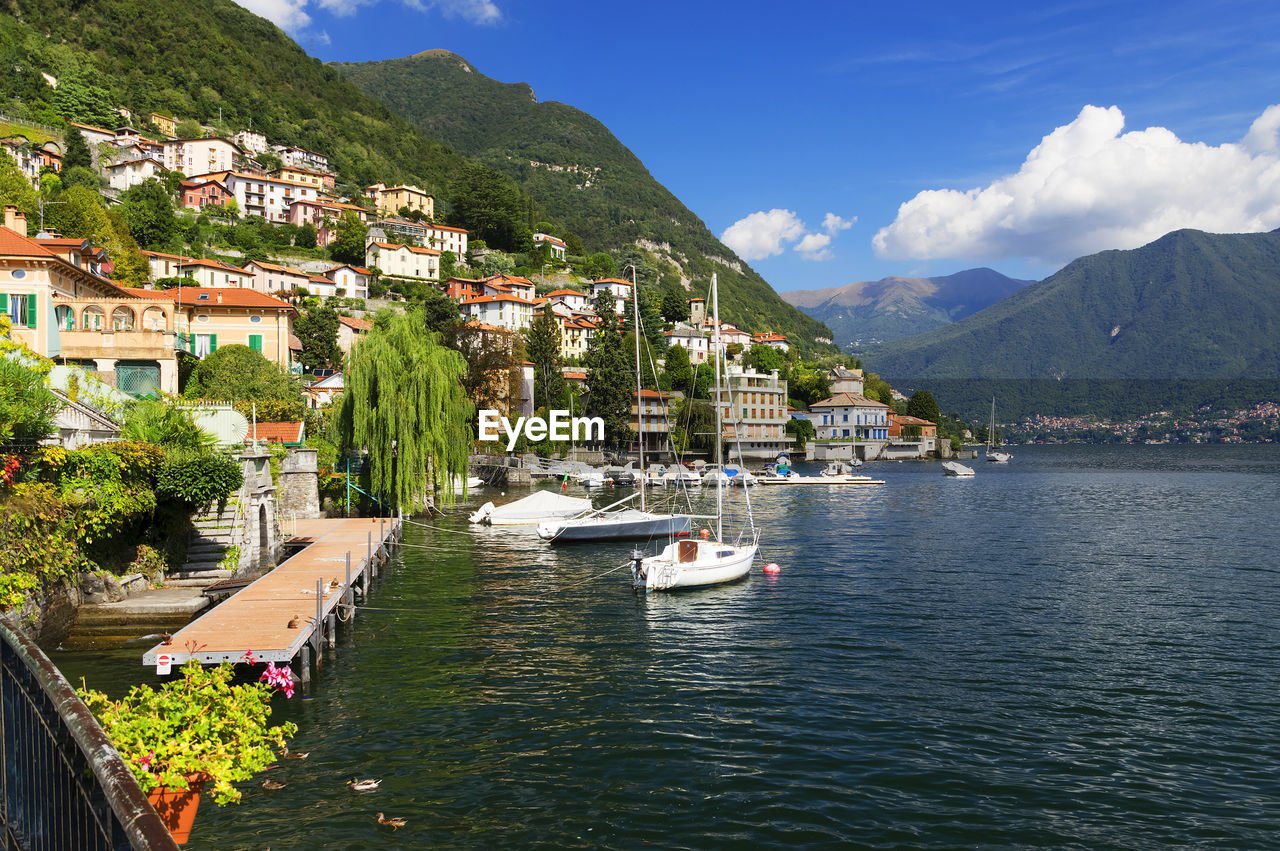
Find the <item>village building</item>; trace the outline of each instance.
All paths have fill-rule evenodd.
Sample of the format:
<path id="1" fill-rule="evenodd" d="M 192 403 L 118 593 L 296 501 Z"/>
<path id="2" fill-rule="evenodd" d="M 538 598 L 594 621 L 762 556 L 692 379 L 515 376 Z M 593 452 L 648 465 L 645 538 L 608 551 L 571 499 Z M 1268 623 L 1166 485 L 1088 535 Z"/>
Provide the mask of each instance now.
<path id="1" fill-rule="evenodd" d="M 311 185 L 318 189 L 331 191 L 335 189 L 335 177 L 331 172 L 312 169 L 296 166 L 284 166 L 268 173 L 276 179 Z"/>
<path id="2" fill-rule="evenodd" d="M 344 376 L 340 370 L 303 387 L 304 402 L 308 408 L 320 408 L 331 403 L 344 391 Z"/>
<path id="3" fill-rule="evenodd" d="M 483 280 L 483 294 L 492 295 L 515 295 L 531 301 L 535 299 L 535 285 L 529 279 L 517 276 L 497 274 Z"/>
<path id="4" fill-rule="evenodd" d="M 345 354 L 349 354 L 356 341 L 368 333 L 373 328 L 373 323 L 369 320 L 343 316 L 338 317 L 339 324 L 337 336 L 337 343 L 341 351 Z"/>
<path id="5" fill-rule="evenodd" d="M 879 457 L 890 460 L 930 457 L 938 448 L 937 425 L 931 421 L 907 415 L 902 415 L 889 411 L 888 416 L 887 443 Z"/>
<path id="6" fill-rule="evenodd" d="M 689 319 L 689 324 L 696 328 L 702 327 L 706 319 L 706 300 L 700 297 L 696 297 L 688 300 L 689 310 L 690 314 Z"/>
<path id="7" fill-rule="evenodd" d="M 411 212 L 417 211 L 427 218 L 434 218 L 434 197 L 416 186 L 402 185 L 388 187 L 383 183 L 379 182 L 366 187 L 365 195 L 374 200 L 376 207 L 379 211 L 392 216 L 398 215 L 402 209 L 406 208 Z"/>
<path id="8" fill-rule="evenodd" d="M 291 367 L 290 339 L 296 310 L 287 302 L 247 287 L 186 287 L 164 290 L 121 288 L 130 294 L 158 305 L 171 306 L 176 315 L 173 327 L 177 334 L 177 346 L 198 357 L 203 357 L 228 344 L 240 344 L 260 353 L 269 360 L 287 369 Z"/>
<path id="9" fill-rule="evenodd" d="M 195 280 L 197 285 L 203 287 L 219 287 L 252 288 L 254 275 L 245 269 L 226 263 L 209 259 L 194 259 L 188 258 L 178 264 L 177 271 L 178 277 L 189 277 Z"/>
<path id="10" fill-rule="evenodd" d="M 184 208 L 198 211 L 210 206 L 224 206 L 233 200 L 234 196 L 223 183 L 216 180 L 199 178 L 180 180 L 180 203 Z"/>
<path id="11" fill-rule="evenodd" d="M 436 224 L 426 223 L 424 227 L 424 245 L 443 252 L 452 251 L 457 259 L 464 259 L 468 251 L 468 237 L 469 233 L 466 229 Z"/>
<path id="12" fill-rule="evenodd" d="M 750 340 L 753 345 L 762 345 L 777 349 L 783 352 L 788 351 L 789 347 L 786 336 L 775 332 L 764 332 L 751 335 Z"/>
<path id="13" fill-rule="evenodd" d="M 433 249 L 419 247 L 403 244 L 375 242 L 369 245 L 366 252 L 366 268 L 377 267 L 384 276 L 402 278 L 438 279 L 440 252 Z"/>
<path id="14" fill-rule="evenodd" d="M 397 218 L 386 218 L 378 221 L 374 227 L 370 228 L 369 241 L 396 241 L 428 247 L 436 247 L 427 244 L 426 239 L 427 226 L 423 223 Z M 374 230 L 381 232 L 381 237 L 375 239 Z"/>
<path id="15" fill-rule="evenodd" d="M 337 285 L 332 279 L 324 275 L 313 274 L 308 276 L 307 282 L 305 286 L 306 291 L 311 295 L 318 296 L 324 298 L 337 295 Z"/>
<path id="16" fill-rule="evenodd" d="M 615 312 L 621 315 L 627 310 L 627 302 L 631 297 L 631 283 L 620 279 L 612 278 L 605 278 L 594 281 L 591 286 L 592 301 L 593 305 L 600 292 L 607 289 L 612 293 L 615 301 Z"/>
<path id="17" fill-rule="evenodd" d="M 154 160 L 147 158 L 142 158 L 109 164 L 104 167 L 110 187 L 119 191 L 125 191 L 150 179 L 159 179 L 163 177 L 165 172 L 165 168 Z"/>
<path id="18" fill-rule="evenodd" d="M 637 434 L 644 452 L 654 455 L 668 451 L 669 447 L 671 418 L 675 415 L 669 400 L 673 398 L 670 394 L 648 389 L 640 389 L 638 396 L 633 391 L 631 403 L 629 423 L 631 430 Z"/>
<path id="19" fill-rule="evenodd" d="M 574 313 L 580 313 L 589 311 L 591 307 L 591 300 L 587 295 L 576 290 L 568 289 L 559 289 L 546 294 L 549 300 L 562 303 Z"/>
<path id="20" fill-rule="evenodd" d="M 250 260 L 244 264 L 244 270 L 252 274 L 251 288 L 258 292 L 271 294 L 290 291 L 296 288 L 304 288 L 308 286 L 309 274 L 302 270 L 264 261 Z"/>
<path id="21" fill-rule="evenodd" d="M 237 160 L 245 155 L 243 149 L 233 141 L 219 137 L 196 139 L 174 139 L 163 142 L 163 164 L 166 169 L 180 172 L 187 176 L 207 174 L 224 171 L 231 171 L 237 167 Z"/>
<path id="22" fill-rule="evenodd" d="M 707 362 L 710 352 L 710 341 L 706 334 L 699 330 L 678 324 L 677 328 L 664 332 L 669 346 L 679 346 L 687 350 L 691 364 L 699 364 Z"/>
<path id="23" fill-rule="evenodd" d="M 864 395 L 864 374 L 861 368 L 850 369 L 838 364 L 830 372 L 830 388 L 833 396 L 842 393 L 848 393 L 856 395 Z"/>
<path id="24" fill-rule="evenodd" d="M 252 130 L 246 129 L 238 132 L 231 137 L 232 141 L 245 151 L 252 154 L 258 154 L 269 150 L 267 140 L 264 134 Z"/>
<path id="25" fill-rule="evenodd" d="M 220 171 L 196 176 L 222 183 L 235 199 L 242 214 L 248 216 L 260 216 L 272 222 L 278 223 L 289 221 L 289 207 L 296 201 L 315 201 L 319 190 L 314 186 L 252 174 L 242 171 Z"/>
<path id="26" fill-rule="evenodd" d="M 511 331 L 521 331 L 531 326 L 534 306 L 533 301 L 516 295 L 498 295 L 494 294 L 475 297 L 463 300 L 461 306 L 464 317 L 469 320 Z"/>
<path id="27" fill-rule="evenodd" d="M 330 268 L 325 272 L 325 276 L 333 280 L 336 288 L 340 295 L 363 299 L 368 298 L 368 289 L 372 274 L 368 268 L 344 264 Z"/>
<path id="28" fill-rule="evenodd" d="M 176 131 L 176 118 L 160 113 L 152 112 L 148 117 L 151 124 L 162 133 L 171 137 L 175 135 Z"/>
<path id="29" fill-rule="evenodd" d="M 790 447 L 791 439 L 784 428 L 790 417 L 788 411 L 787 382 L 779 378 L 778 372 L 764 373 L 730 366 L 715 401 L 721 408 L 723 438 L 726 442 L 729 457 L 758 460 L 773 458 Z"/>
<path id="30" fill-rule="evenodd" d="M 328 156 L 299 147 L 291 146 L 273 145 L 272 149 L 279 157 L 283 165 L 326 171 L 330 171 Z"/>
<path id="31" fill-rule="evenodd" d="M 190 258 L 159 252 L 143 250 L 141 253 L 147 258 L 150 270 L 150 280 L 157 281 L 163 279 L 177 277 L 179 273 L 178 267 L 181 262 Z"/>
<path id="32" fill-rule="evenodd" d="M 84 240 L 51 240 L 27 238 L 26 216 L 10 204 L 4 208 L 4 225 L 0 230 L 0 310 L 11 322 L 10 335 L 37 354 L 90 369 L 105 383 L 133 395 L 177 392 L 177 364 L 172 310 L 154 304 L 94 273 L 98 256 Z"/>
<path id="33" fill-rule="evenodd" d="M 567 249 L 565 242 L 560 239 L 545 233 L 533 233 L 532 240 L 536 251 L 545 248 L 549 253 L 550 259 L 562 261 L 565 260 Z"/>
<path id="34" fill-rule="evenodd" d="M 807 446 L 808 457 L 812 460 L 876 460 L 889 440 L 889 406 L 857 394 L 842 392 L 809 406 L 806 417 L 813 424 L 816 436 Z"/>
<path id="35" fill-rule="evenodd" d="M 444 293 L 450 298 L 459 302 L 469 298 L 473 298 L 484 294 L 484 279 L 471 279 L 452 277 L 446 281 Z"/>

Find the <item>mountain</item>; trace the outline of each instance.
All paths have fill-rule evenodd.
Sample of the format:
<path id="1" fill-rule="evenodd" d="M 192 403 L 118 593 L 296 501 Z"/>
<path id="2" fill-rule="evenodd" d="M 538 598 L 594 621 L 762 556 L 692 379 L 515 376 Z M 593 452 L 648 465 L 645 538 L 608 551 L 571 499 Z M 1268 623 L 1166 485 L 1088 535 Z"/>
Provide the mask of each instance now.
<path id="1" fill-rule="evenodd" d="M 801 290 L 781 293 L 782 298 L 808 315 L 826 324 L 833 331 L 836 345 L 858 349 L 924 332 L 949 324 L 990 306 L 1034 282 L 1010 278 L 987 268 L 977 268 L 947 276 L 923 278 L 893 276 L 876 281 L 856 282 L 845 286 L 813 290 Z"/>
<path id="2" fill-rule="evenodd" d="M 199 121 L 228 134 L 248 126 L 265 133 L 273 143 L 298 145 L 327 155 L 349 193 L 378 180 L 414 183 L 441 195 L 466 161 L 446 145 L 419 132 L 321 62 L 310 57 L 273 24 L 229 0 L 93 0 L 0 0 L 0 57 L 11 72 L 0 76 L 0 112 L 49 124 L 60 124 L 63 113 L 86 123 L 119 126 L 115 106 L 126 106 L 136 118 L 155 112 Z M 45 83 L 42 72 L 58 81 L 56 90 Z"/>
<path id="3" fill-rule="evenodd" d="M 867 356 L 882 375 L 922 379 L 1161 379 L 1280 379 L 1280 233 L 1216 234 L 1180 229 L 1138 249 L 1107 251 L 1077 259 L 1044 281 L 1026 287 L 997 304 L 950 325 L 868 351 Z"/>
<path id="4" fill-rule="evenodd" d="M 722 312 L 726 320 L 751 331 L 774 330 L 785 334 L 804 351 L 815 350 L 815 340 L 831 340 L 828 328 L 791 307 L 756 273 L 710 232 L 704 223 L 648 172 L 643 163 L 596 118 L 571 106 L 556 102 L 540 102 L 526 83 L 503 83 L 486 77 L 463 58 L 441 49 L 396 59 L 331 65 L 367 94 L 379 99 L 429 136 L 440 139 L 457 151 L 509 176 L 591 251 L 618 251 L 636 242 L 670 264 L 661 277 L 664 286 L 677 288 L 684 297 L 703 296 L 712 271 L 719 274 Z"/>

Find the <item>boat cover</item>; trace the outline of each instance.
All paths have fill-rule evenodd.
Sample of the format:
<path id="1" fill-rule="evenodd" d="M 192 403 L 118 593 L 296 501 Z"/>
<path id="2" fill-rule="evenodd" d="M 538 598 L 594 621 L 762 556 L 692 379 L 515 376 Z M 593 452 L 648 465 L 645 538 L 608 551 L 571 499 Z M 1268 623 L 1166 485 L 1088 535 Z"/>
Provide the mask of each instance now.
<path id="1" fill-rule="evenodd" d="M 593 508 L 590 499 L 571 497 L 550 491 L 540 490 L 526 497 L 504 505 L 496 506 L 491 503 L 487 503 L 471 516 L 471 522 L 487 522 L 498 525 L 509 524 L 535 523 L 545 519 L 567 518 Z"/>

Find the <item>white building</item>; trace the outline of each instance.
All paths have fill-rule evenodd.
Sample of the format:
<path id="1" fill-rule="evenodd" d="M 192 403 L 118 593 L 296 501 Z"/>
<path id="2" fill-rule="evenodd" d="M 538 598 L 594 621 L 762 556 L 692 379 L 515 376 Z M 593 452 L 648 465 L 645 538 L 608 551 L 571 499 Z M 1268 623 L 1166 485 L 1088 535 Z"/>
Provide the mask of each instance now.
<path id="1" fill-rule="evenodd" d="M 873 401 L 863 396 L 845 392 L 838 394 L 809 406 L 809 419 L 814 424 L 817 440 L 847 440 L 871 442 L 887 442 L 890 423 L 888 406 L 878 401 Z"/>
<path id="2" fill-rule="evenodd" d="M 322 171 L 329 171 L 329 164 L 327 156 L 295 146 L 287 146 L 275 145 L 271 148 L 281 158 L 282 165 L 316 169 Z"/>
<path id="3" fill-rule="evenodd" d="M 345 264 L 328 269 L 324 275 L 334 281 L 336 287 L 345 292 L 345 297 L 360 298 L 368 298 L 368 289 L 371 273 L 367 268 Z"/>
<path id="4" fill-rule="evenodd" d="M 592 282 L 591 289 L 593 302 L 601 291 L 607 289 L 612 293 L 615 301 L 615 312 L 621 315 L 628 309 L 627 303 L 631 297 L 631 283 L 620 279 L 612 278 L 606 278 Z"/>
<path id="5" fill-rule="evenodd" d="M 452 251 L 457 259 L 464 259 L 468 250 L 468 230 L 441 225 L 424 224 L 424 240 L 426 245 L 442 252 Z"/>
<path id="6" fill-rule="evenodd" d="M 217 137 L 196 139 L 174 139 L 163 142 L 163 165 L 171 171 L 178 171 L 188 176 L 223 171 L 230 171 L 236 167 L 236 158 L 244 155 L 240 146 L 228 139 Z"/>
<path id="7" fill-rule="evenodd" d="M 565 242 L 546 233 L 533 233 L 532 240 L 536 249 L 540 249 L 543 246 L 549 246 L 550 255 L 553 259 L 563 261 L 566 256 L 567 250 Z"/>
<path id="8" fill-rule="evenodd" d="M 214 172 L 198 176 L 222 183 L 233 196 L 242 214 L 260 216 L 272 222 L 284 222 L 289 220 L 289 207 L 296 201 L 316 201 L 318 194 L 317 187 L 304 183 L 267 177 L 262 175 L 239 172 Z"/>
<path id="9" fill-rule="evenodd" d="M 687 350 L 691 363 L 697 364 L 704 363 L 708 360 L 710 349 L 710 340 L 703 332 L 686 326 L 680 326 L 664 333 L 669 346 L 679 346 Z"/>
<path id="10" fill-rule="evenodd" d="M 476 297 L 464 299 L 461 303 L 464 318 L 511 331 L 520 331 L 531 326 L 535 304 L 530 300 L 514 295 L 483 295 Z"/>
<path id="11" fill-rule="evenodd" d="M 108 182 L 111 187 L 120 191 L 125 191 L 149 179 L 159 179 L 163 177 L 165 169 L 153 159 L 143 158 L 108 165 L 104 168 L 108 177 Z"/>
<path id="12" fill-rule="evenodd" d="M 257 260 L 250 260 L 244 264 L 244 269 L 253 275 L 252 288 L 258 292 L 269 293 L 288 291 L 297 288 L 307 288 L 309 276 L 307 272 L 294 268 Z"/>
<path id="13" fill-rule="evenodd" d="M 269 149 L 265 135 L 258 132 L 246 129 L 240 131 L 232 136 L 232 140 L 245 151 L 254 154 L 263 153 Z"/>
<path id="14" fill-rule="evenodd" d="M 529 279 L 517 276 L 498 274 L 482 280 L 482 286 L 484 295 L 514 295 L 524 299 L 532 301 L 535 297 L 535 285 Z"/>
<path id="15" fill-rule="evenodd" d="M 751 335 L 751 343 L 755 344 L 768 346 L 779 350 L 785 352 L 789 350 L 789 346 L 786 336 L 775 332 L 765 332 Z"/>
<path id="16" fill-rule="evenodd" d="M 372 242 L 366 250 L 366 267 L 377 267 L 384 276 L 406 278 L 418 278 L 438 280 L 440 252 L 438 250 L 394 243 Z"/>
<path id="17" fill-rule="evenodd" d="M 220 288 L 242 288 L 253 289 L 254 275 L 245 269 L 217 261 L 206 259 L 189 259 L 177 264 L 178 276 L 193 278 L 199 287 Z"/>
<path id="18" fill-rule="evenodd" d="M 571 311 L 575 313 L 588 312 L 592 303 L 588 296 L 575 290 L 567 289 L 560 289 L 547 294 L 548 301 L 562 303 Z"/>

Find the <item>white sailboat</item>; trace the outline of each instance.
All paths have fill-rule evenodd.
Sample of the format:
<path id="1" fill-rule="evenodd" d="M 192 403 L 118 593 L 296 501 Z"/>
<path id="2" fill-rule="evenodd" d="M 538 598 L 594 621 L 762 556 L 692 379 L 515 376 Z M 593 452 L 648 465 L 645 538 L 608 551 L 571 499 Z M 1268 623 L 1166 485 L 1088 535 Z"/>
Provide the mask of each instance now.
<path id="1" fill-rule="evenodd" d="M 644 458 L 643 403 L 641 383 L 640 338 L 641 329 L 638 308 L 638 289 L 633 265 L 632 297 L 634 313 L 636 348 L 636 389 L 637 423 L 641 430 L 639 436 L 639 464 L 635 471 L 620 469 L 613 476 L 615 483 L 629 476 L 633 485 L 639 483 L 637 492 L 603 509 L 585 512 L 573 518 L 549 521 L 539 524 L 537 532 L 542 539 L 552 542 L 563 542 L 653 538 L 688 535 L 692 521 L 690 515 L 648 512 L 643 483 Z M 639 509 L 618 507 L 637 497 L 641 500 Z"/>
<path id="2" fill-rule="evenodd" d="M 656 556 L 646 557 L 639 551 L 633 552 L 631 569 L 633 589 L 647 592 L 672 590 L 721 584 L 741 579 L 749 573 L 758 550 L 759 533 L 751 516 L 749 492 L 744 488 L 749 528 L 743 530 L 743 535 L 749 532 L 750 542 L 727 542 L 724 538 L 723 477 L 716 477 L 716 526 L 714 539 L 706 529 L 699 539 L 672 541 Z M 723 470 L 722 401 L 720 395 L 720 367 L 718 358 L 715 376 L 715 396 L 716 426 L 715 437 L 717 466 Z M 715 323 L 713 351 L 721 352 L 717 276 L 712 274 L 712 304 Z"/>
<path id="3" fill-rule="evenodd" d="M 991 416 L 988 434 L 986 453 L 986 459 L 988 462 L 1003 463 L 1008 463 L 1011 459 L 1011 454 L 1000 450 L 993 450 L 993 440 L 995 429 L 995 399 L 993 395 L 991 410 Z"/>

